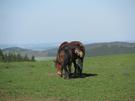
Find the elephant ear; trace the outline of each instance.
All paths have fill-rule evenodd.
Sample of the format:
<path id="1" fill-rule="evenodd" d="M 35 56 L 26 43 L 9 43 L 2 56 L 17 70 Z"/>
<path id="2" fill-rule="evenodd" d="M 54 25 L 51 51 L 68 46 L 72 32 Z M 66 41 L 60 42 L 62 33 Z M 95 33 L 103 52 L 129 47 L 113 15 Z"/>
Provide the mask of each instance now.
<path id="1" fill-rule="evenodd" d="M 75 50 L 75 54 L 80 57 L 82 58 L 83 56 L 83 52 L 80 50 L 76 48 Z"/>

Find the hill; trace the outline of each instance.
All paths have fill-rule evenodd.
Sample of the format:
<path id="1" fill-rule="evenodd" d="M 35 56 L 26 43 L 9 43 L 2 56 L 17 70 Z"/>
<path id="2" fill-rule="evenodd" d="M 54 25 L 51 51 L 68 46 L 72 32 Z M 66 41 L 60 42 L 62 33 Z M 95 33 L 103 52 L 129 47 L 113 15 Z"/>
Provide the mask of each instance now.
<path id="1" fill-rule="evenodd" d="M 35 56 L 36 57 L 42 57 L 43 55 L 43 57 L 47 56 L 47 53 L 45 52 L 39 51 L 35 51 L 30 49 L 26 49 L 17 47 L 9 47 L 11 48 L 6 48 L 2 49 L 3 52 L 8 54 L 9 52 L 12 53 L 18 54 L 18 53 L 22 55 L 23 56 L 25 56 L 26 53 L 28 56 L 29 57 Z"/>
<path id="2" fill-rule="evenodd" d="M 86 51 L 86 55 L 89 56 L 96 56 L 107 55 L 118 54 L 131 53 L 135 53 L 135 43 L 121 42 L 108 42 L 104 43 L 99 43 L 87 44 L 85 45 Z M 57 52 L 57 48 L 53 48 L 53 49 L 46 50 L 48 56 L 55 56 Z"/>
<path id="3" fill-rule="evenodd" d="M 120 54 L 131 53 L 135 53 L 135 43 L 121 42 L 106 42 L 102 43 L 98 43 L 88 44 L 85 45 L 86 51 L 86 55 L 89 56 L 98 56 L 107 55 Z M 56 56 L 56 55 L 58 48 L 58 47 L 50 49 L 43 51 L 36 51 L 29 49 L 25 49 L 17 47 L 10 47 L 12 48 L 7 48 L 3 49 L 4 53 L 12 52 L 13 53 L 19 53 L 23 55 L 28 54 L 28 56 L 32 57 L 30 56 L 34 55 L 36 57 L 41 57 L 52 56 Z"/>
<path id="4" fill-rule="evenodd" d="M 86 51 L 86 55 L 89 56 L 96 56 L 107 55 L 120 54 L 131 53 L 135 53 L 135 43 L 121 42 L 109 42 L 107 43 L 97 43 L 85 45 Z"/>
<path id="5" fill-rule="evenodd" d="M 5 49 L 3 48 L 12 47 L 20 47 L 25 49 L 29 49 L 41 51 L 49 49 L 56 47 L 57 43 L 39 43 L 35 44 L 37 43 L 29 44 L 1 44 L 0 42 L 0 48 Z"/>

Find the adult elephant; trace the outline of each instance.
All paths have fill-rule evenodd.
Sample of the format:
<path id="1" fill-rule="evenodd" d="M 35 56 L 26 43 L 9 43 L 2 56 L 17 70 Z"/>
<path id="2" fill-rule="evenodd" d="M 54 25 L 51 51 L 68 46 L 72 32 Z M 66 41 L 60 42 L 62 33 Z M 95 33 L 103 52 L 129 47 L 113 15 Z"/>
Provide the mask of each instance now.
<path id="1" fill-rule="evenodd" d="M 83 62 L 85 54 L 85 48 L 83 44 L 81 42 L 77 41 L 73 41 L 71 42 L 63 42 L 59 47 L 56 58 L 55 65 L 55 66 L 57 70 L 57 74 L 62 76 L 62 72 L 63 68 L 62 68 L 65 63 L 66 62 L 68 62 L 68 69 L 67 69 L 69 72 L 70 75 L 71 71 L 71 66 L 73 62 L 75 68 L 74 71 L 74 75 L 78 75 L 81 76 L 82 74 L 83 66 Z M 66 61 L 64 61 L 65 57 L 63 56 L 67 56 L 69 58 L 65 60 L 68 60 Z"/>

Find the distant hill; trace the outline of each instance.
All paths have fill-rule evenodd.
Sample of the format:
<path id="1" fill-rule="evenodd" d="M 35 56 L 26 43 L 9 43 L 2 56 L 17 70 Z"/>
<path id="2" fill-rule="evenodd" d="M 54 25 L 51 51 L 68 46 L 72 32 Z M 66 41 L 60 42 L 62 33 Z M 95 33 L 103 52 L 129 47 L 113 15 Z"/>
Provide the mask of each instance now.
<path id="1" fill-rule="evenodd" d="M 58 50 L 58 46 L 57 48 L 54 48 L 43 51 L 44 52 L 48 53 L 47 54 L 47 56 L 56 56 Z"/>
<path id="2" fill-rule="evenodd" d="M 135 53 L 135 43 L 121 42 L 107 42 L 103 43 L 99 43 L 89 44 L 85 45 L 86 51 L 86 55 L 89 56 L 94 56 L 109 55 L 118 54 L 131 53 Z M 4 53 L 12 52 L 13 53 L 19 53 L 23 55 L 27 54 L 27 55 L 31 57 L 33 54 L 36 57 L 41 57 L 52 56 L 56 56 L 56 55 L 58 48 L 58 47 L 50 49 L 43 51 L 34 51 L 30 49 L 25 49 L 17 47 L 12 47 L 10 48 L 5 48 L 3 49 Z"/>
<path id="3" fill-rule="evenodd" d="M 12 47 L 20 47 L 26 49 L 30 49 L 34 50 L 41 51 L 49 49 L 56 47 L 57 47 L 57 44 L 59 43 L 39 43 L 35 44 L 37 43 L 29 44 L 1 44 L 0 42 L 0 48 L 5 49 L 3 48 Z"/>
<path id="4" fill-rule="evenodd" d="M 9 48 L 6 48 L 2 49 L 4 53 L 8 53 L 7 54 L 10 52 L 11 53 L 19 54 L 18 53 L 22 55 L 22 56 L 26 56 L 24 55 L 27 54 L 29 58 L 30 57 L 34 56 L 37 57 L 43 57 L 47 56 L 47 53 L 45 52 L 39 51 L 35 51 L 30 49 L 26 49 L 17 47 L 13 47 Z"/>
<path id="5" fill-rule="evenodd" d="M 89 56 L 96 56 L 107 55 L 118 54 L 131 53 L 135 53 L 135 43 L 121 42 L 106 42 L 102 43 L 98 43 L 88 44 L 85 45 L 86 51 L 86 55 Z M 58 48 L 56 48 L 52 49 L 46 50 L 48 56 L 55 56 L 57 52 Z"/>
<path id="6" fill-rule="evenodd" d="M 108 42 L 106 43 L 97 43 L 85 45 L 86 51 L 86 55 L 89 56 L 94 56 L 109 55 L 118 54 L 131 53 L 135 53 L 135 43 L 121 42 Z"/>

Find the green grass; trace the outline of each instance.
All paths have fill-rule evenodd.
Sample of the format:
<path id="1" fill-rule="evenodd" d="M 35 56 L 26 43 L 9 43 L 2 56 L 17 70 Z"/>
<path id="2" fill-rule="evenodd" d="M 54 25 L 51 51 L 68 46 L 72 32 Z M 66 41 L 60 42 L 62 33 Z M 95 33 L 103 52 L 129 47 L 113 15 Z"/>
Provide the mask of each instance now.
<path id="1" fill-rule="evenodd" d="M 0 63 L 0 101 L 134 101 L 135 99 L 135 54 L 128 54 L 126 55 L 115 55 L 109 56 L 89 57 L 85 58 L 84 65 L 84 73 L 93 74 L 98 74 L 95 76 L 91 76 L 84 78 L 78 78 L 66 80 L 57 76 L 56 73 L 53 62 L 49 60 L 49 61 L 27 62 L 22 62 L 4 63 Z"/>
<path id="2" fill-rule="evenodd" d="M 35 57 L 36 61 L 44 61 L 53 60 L 57 57 L 36 57 L 36 59 Z"/>

